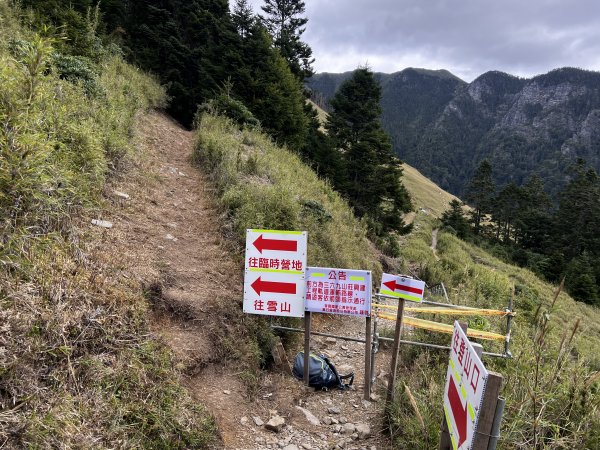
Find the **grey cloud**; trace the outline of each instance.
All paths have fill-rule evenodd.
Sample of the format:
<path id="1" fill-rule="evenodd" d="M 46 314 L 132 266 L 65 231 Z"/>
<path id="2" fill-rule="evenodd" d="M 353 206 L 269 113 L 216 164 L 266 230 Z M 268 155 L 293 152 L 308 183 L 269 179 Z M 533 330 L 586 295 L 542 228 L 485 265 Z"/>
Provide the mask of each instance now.
<path id="1" fill-rule="evenodd" d="M 400 0 L 306 0 L 308 26 L 304 37 L 314 50 L 317 71 L 351 70 L 368 60 L 374 70 L 391 72 L 409 66 L 425 66 L 429 68 L 445 68 L 468 80 L 488 70 L 501 70 L 519 75 L 530 76 L 562 66 L 573 66 L 600 70 L 600 2 L 589 0 Z M 256 11 L 263 1 L 253 0 Z"/>

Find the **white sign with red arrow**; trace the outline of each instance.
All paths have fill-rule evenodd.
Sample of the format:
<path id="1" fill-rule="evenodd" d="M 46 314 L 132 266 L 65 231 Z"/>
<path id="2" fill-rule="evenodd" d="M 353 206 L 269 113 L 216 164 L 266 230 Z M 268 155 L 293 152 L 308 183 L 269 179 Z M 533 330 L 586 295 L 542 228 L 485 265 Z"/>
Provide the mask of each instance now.
<path id="1" fill-rule="evenodd" d="M 244 295 L 243 310 L 247 313 L 278 316 L 299 317 L 304 317 L 305 279 L 307 252 L 307 233 L 296 231 L 264 230 L 249 230 L 247 232 L 245 262 Z"/>
<path id="2" fill-rule="evenodd" d="M 479 358 L 464 332 L 457 321 L 455 322 L 443 401 L 445 414 L 452 443 L 453 450 L 467 450 L 471 448 L 476 433 L 481 406 L 485 391 L 488 377 L 488 372 Z"/>
<path id="3" fill-rule="evenodd" d="M 380 289 L 380 294 L 382 295 L 399 298 L 415 302 L 421 302 L 423 299 L 425 284 L 423 281 L 417 280 L 400 275 L 394 275 L 383 273 L 382 276 L 382 281 Z"/>

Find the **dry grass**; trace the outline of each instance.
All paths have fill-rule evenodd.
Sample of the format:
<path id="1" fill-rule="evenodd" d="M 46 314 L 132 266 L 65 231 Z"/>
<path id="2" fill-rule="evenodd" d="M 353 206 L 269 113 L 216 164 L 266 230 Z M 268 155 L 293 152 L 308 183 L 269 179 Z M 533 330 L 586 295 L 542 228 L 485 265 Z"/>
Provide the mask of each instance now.
<path id="1" fill-rule="evenodd" d="M 600 367 L 600 310 L 575 301 L 566 294 L 555 295 L 556 288 L 542 281 L 530 272 L 505 263 L 489 255 L 483 250 L 444 232 L 439 232 L 437 260 L 429 247 L 432 229 L 438 225 L 430 216 L 419 215 L 415 223 L 415 230 L 402 245 L 404 265 L 412 268 L 431 285 L 443 281 L 454 304 L 501 309 L 505 308 L 514 286 L 516 318 L 513 323 L 511 345 L 514 360 L 483 359 L 488 367 L 504 375 L 505 383 L 502 395 L 507 398 L 499 449 L 538 449 L 597 448 L 600 443 L 600 387 L 597 374 Z M 402 378 L 409 387 L 418 404 L 427 429 L 436 432 L 442 417 L 441 399 L 448 357 L 438 353 L 407 348 L 403 352 Z M 399 401 L 391 412 L 391 428 L 400 447 L 428 449 L 437 442 L 422 441 L 422 427 L 409 398 L 399 392 Z M 503 330 L 502 322 L 481 317 L 468 320 L 470 327 Z M 447 338 L 437 340 L 435 335 L 421 332 L 419 339 L 447 344 Z M 501 345 L 492 346 L 482 341 L 485 350 L 502 351 Z"/>
<path id="2" fill-rule="evenodd" d="M 402 164 L 403 172 L 403 182 L 410 194 L 414 205 L 417 211 L 425 212 L 437 218 L 441 217 L 442 213 L 448 209 L 449 202 L 458 198 L 453 195 L 443 190 L 433 182 L 424 176 L 416 169 L 406 163 Z"/>
<path id="3" fill-rule="evenodd" d="M 194 404 L 182 389 L 169 351 L 150 336 L 145 300 L 138 287 L 120 275 L 119 260 L 102 261 L 94 251 L 98 242 L 83 233 L 89 221 L 81 219 L 99 202 L 105 178 L 122 167 L 133 151 L 132 126 L 140 111 L 164 103 L 164 92 L 156 82 L 114 56 L 99 63 L 96 81 L 103 94 L 95 97 L 80 86 L 58 78 L 51 62 L 52 42 L 21 28 L 7 1 L 0 0 L 0 116 L 3 125 L 0 130 L 0 311 L 0 448 L 184 448 L 204 446 L 214 435 L 212 421 L 202 408 Z M 10 54 L 5 43 L 17 38 L 21 53 Z"/>

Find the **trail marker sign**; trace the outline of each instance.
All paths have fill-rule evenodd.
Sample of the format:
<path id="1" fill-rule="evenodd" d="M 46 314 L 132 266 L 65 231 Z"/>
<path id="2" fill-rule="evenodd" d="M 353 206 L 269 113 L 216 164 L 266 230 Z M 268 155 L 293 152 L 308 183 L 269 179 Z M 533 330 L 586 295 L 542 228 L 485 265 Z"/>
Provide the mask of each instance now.
<path id="1" fill-rule="evenodd" d="M 305 279 L 307 255 L 307 233 L 298 231 L 260 230 L 248 229 L 246 241 L 244 289 L 243 311 L 247 313 L 276 316 L 297 317 L 304 317 Z"/>
<path id="2" fill-rule="evenodd" d="M 383 273 L 380 291 L 381 295 L 399 298 L 415 302 L 422 302 L 425 286 L 425 282 L 400 275 L 394 275 Z"/>
<path id="3" fill-rule="evenodd" d="M 305 311 L 364 317 L 370 316 L 371 307 L 372 280 L 370 271 L 327 268 L 309 267 L 306 274 L 306 290 Z"/>
<path id="4" fill-rule="evenodd" d="M 475 438 L 480 414 L 488 377 L 488 373 L 465 333 L 461 328 L 458 321 L 455 321 L 443 400 L 445 416 L 454 450 L 466 450 L 471 449 Z"/>

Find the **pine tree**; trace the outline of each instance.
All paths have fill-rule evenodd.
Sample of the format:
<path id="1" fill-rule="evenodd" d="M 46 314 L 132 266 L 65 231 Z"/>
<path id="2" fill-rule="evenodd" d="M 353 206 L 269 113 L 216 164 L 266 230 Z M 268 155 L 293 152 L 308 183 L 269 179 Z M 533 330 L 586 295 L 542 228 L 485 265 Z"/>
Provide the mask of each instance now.
<path id="1" fill-rule="evenodd" d="M 485 159 L 476 170 L 472 178 L 467 187 L 466 199 L 474 209 L 472 216 L 475 234 L 480 234 L 482 220 L 485 215 L 490 212 L 491 204 L 495 189 L 495 185 L 492 178 L 492 165 Z"/>
<path id="2" fill-rule="evenodd" d="M 450 228 L 455 231 L 457 236 L 464 239 L 470 234 L 470 230 L 469 223 L 463 211 L 463 205 L 458 199 L 453 199 L 449 204 L 450 208 L 443 213 L 441 219 L 443 225 Z"/>
<path id="3" fill-rule="evenodd" d="M 301 37 L 305 30 L 308 19 L 302 16 L 305 12 L 305 2 L 301 0 L 265 0 L 265 4 L 261 8 L 266 15 L 260 17 L 266 27 L 273 38 L 274 44 L 279 50 L 282 56 L 287 60 L 294 75 L 301 81 L 310 76 L 314 73 L 312 67 L 314 60 L 312 57 L 312 50 L 306 43 L 301 41 Z"/>
<path id="4" fill-rule="evenodd" d="M 543 182 L 541 178 L 537 176 L 532 176 L 522 187 L 523 198 L 522 199 L 522 207 L 515 224 L 517 236 L 517 242 L 523 247 L 537 252 L 542 253 L 546 250 L 546 244 L 549 238 L 551 230 L 551 213 L 552 203 L 549 195 L 545 192 Z"/>
<path id="5" fill-rule="evenodd" d="M 391 230 L 402 230 L 402 213 L 410 210 L 411 206 L 410 197 L 401 182 L 402 169 L 398 158 L 393 154 L 391 143 L 380 122 L 381 106 L 380 108 L 381 89 L 374 79 L 373 74 L 368 68 L 358 68 L 351 78 L 344 82 L 331 101 L 333 111 L 329 116 L 326 126 L 333 143 L 343 154 L 347 175 L 346 185 L 341 187 L 341 191 L 345 194 L 359 216 L 368 216 L 373 222 L 373 230 L 378 234 Z"/>
<path id="6" fill-rule="evenodd" d="M 573 169 L 574 175 L 571 181 L 560 194 L 560 203 L 554 219 L 555 225 L 555 233 L 554 242 L 559 245 L 567 257 L 577 257 L 588 251 L 589 255 L 600 256 L 600 237 L 598 233 L 600 226 L 600 178 L 594 169 L 587 167 L 584 161 L 579 161 Z"/>
<path id="7" fill-rule="evenodd" d="M 231 19 L 227 0 L 177 0 L 149 2 L 141 0 L 128 0 L 127 5 L 127 16 L 125 22 L 125 43 L 127 56 L 141 67 L 157 74 L 168 87 L 168 94 L 173 98 L 168 111 L 185 125 L 190 126 L 198 105 L 215 96 L 225 80 L 231 77 L 234 83 L 241 63 L 240 48 L 240 39 Z"/>
<path id="8" fill-rule="evenodd" d="M 496 197 L 492 200 L 490 210 L 492 214 L 492 220 L 495 224 L 496 228 L 496 239 L 499 240 L 501 236 L 504 243 L 510 243 L 511 238 L 511 234 L 514 230 L 514 223 L 518 220 L 519 212 L 523 205 L 523 190 L 513 182 L 511 182 L 502 188 Z"/>
<path id="9" fill-rule="evenodd" d="M 346 173 L 343 156 L 340 152 L 333 144 L 329 136 L 321 130 L 321 124 L 318 117 L 318 112 L 311 104 L 307 102 L 305 108 L 305 113 L 308 118 L 308 134 L 306 142 L 301 151 L 302 156 L 318 175 L 329 180 L 336 190 L 341 190 L 347 183 Z"/>
<path id="10" fill-rule="evenodd" d="M 272 45 L 272 40 L 266 29 L 261 24 L 256 23 L 251 30 L 243 45 L 243 66 L 249 79 L 245 84 L 234 87 L 238 95 L 262 124 L 263 128 L 280 144 L 286 144 L 292 149 L 298 151 L 302 148 L 306 141 L 308 124 L 308 119 L 304 111 L 305 103 L 300 82 L 293 75 L 286 61 Z"/>
<path id="11" fill-rule="evenodd" d="M 249 0 L 236 0 L 231 14 L 233 23 L 242 38 L 246 38 L 248 35 L 256 19 L 256 17 L 248 1 Z"/>

